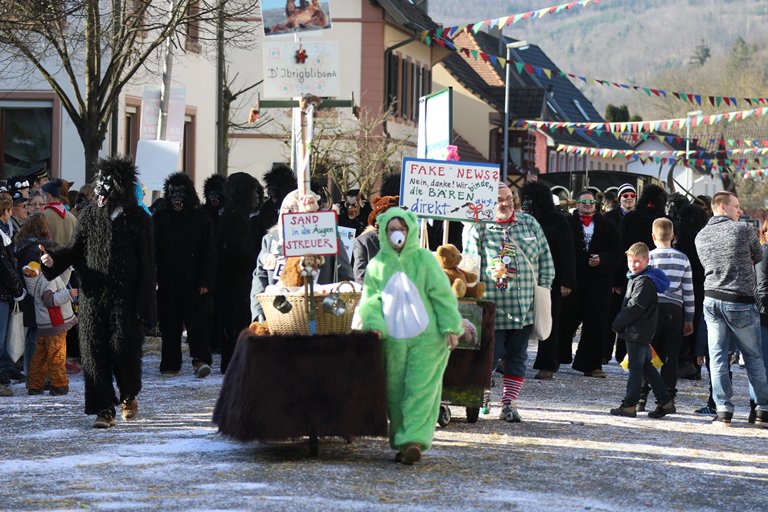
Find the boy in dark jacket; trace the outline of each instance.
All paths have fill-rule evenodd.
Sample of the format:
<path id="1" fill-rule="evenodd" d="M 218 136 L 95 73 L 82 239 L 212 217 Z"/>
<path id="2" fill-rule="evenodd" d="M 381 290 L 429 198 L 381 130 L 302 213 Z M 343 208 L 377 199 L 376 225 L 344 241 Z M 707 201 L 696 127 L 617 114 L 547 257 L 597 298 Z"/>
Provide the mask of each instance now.
<path id="1" fill-rule="evenodd" d="M 649 381 L 658 404 L 655 410 L 648 413 L 650 418 L 659 418 L 675 412 L 674 402 L 660 375 L 651 362 L 650 344 L 656 332 L 658 316 L 658 303 L 657 294 L 666 291 L 669 285 L 669 280 L 663 272 L 649 265 L 649 249 L 645 243 L 639 242 L 632 245 L 626 252 L 629 271 L 627 275 L 629 281 L 621 310 L 612 324 L 613 329 L 626 343 L 629 365 L 629 375 L 626 394 L 620 406 L 610 410 L 610 414 L 618 416 L 636 417 L 636 407 L 640 398 L 643 376 Z"/>

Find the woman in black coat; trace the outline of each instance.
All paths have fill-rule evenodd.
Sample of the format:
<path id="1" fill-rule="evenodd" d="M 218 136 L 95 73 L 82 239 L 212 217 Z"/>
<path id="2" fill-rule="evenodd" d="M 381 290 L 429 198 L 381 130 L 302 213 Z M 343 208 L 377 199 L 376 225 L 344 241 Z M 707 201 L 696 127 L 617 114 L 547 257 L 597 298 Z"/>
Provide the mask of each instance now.
<path id="1" fill-rule="evenodd" d="M 605 377 L 602 367 L 602 355 L 607 326 L 612 284 L 618 264 L 622 257 L 621 241 L 618 231 L 612 222 L 594 210 L 594 197 L 590 191 L 582 191 L 577 196 L 578 209 L 571 215 L 567 217 L 573 235 L 575 259 L 576 283 L 576 290 L 564 300 L 560 320 L 560 335 L 561 342 L 560 363 L 571 363 L 571 350 L 570 343 L 579 324 L 583 324 L 578 348 L 571 367 L 582 372 L 586 376 Z"/>
<path id="2" fill-rule="evenodd" d="M 555 277 L 551 286 L 552 318 L 552 329 L 549 338 L 539 341 L 537 355 L 533 368 L 539 370 L 534 378 L 550 380 L 559 367 L 558 348 L 560 344 L 559 331 L 559 321 L 562 302 L 576 287 L 575 269 L 574 262 L 575 256 L 573 234 L 564 215 L 555 210 L 551 191 L 545 185 L 535 182 L 529 182 L 521 188 L 522 210 L 535 218 L 542 227 L 550 249 L 555 269 Z M 571 339 L 567 339 L 567 350 L 570 354 Z"/>

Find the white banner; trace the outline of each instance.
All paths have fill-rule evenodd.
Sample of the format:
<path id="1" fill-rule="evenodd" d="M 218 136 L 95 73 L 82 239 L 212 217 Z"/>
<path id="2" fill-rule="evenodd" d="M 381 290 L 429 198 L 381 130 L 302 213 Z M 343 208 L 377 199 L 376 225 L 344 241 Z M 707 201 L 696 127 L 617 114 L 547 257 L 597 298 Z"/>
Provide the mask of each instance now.
<path id="1" fill-rule="evenodd" d="M 337 216 L 336 211 L 319 211 L 303 213 L 286 213 L 282 215 L 284 256 L 289 257 L 311 255 L 336 255 L 338 251 Z"/>

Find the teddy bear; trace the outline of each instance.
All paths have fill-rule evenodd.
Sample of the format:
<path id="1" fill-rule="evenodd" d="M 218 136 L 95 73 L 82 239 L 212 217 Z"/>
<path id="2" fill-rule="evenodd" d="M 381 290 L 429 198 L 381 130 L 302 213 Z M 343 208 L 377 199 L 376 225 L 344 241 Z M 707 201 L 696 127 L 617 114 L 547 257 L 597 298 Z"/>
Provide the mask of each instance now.
<path id="1" fill-rule="evenodd" d="M 437 247 L 436 256 L 440 265 L 446 274 L 450 282 L 455 295 L 458 297 L 479 298 L 483 296 L 486 288 L 485 283 L 480 281 L 478 274 L 462 270 L 458 266 L 462 259 L 462 255 L 456 246 L 452 244 L 447 244 Z"/>
<path id="2" fill-rule="evenodd" d="M 286 288 L 302 287 L 306 282 L 306 276 L 311 275 L 314 277 L 324 263 L 325 260 L 323 256 L 308 255 L 303 257 L 293 257 L 287 258 L 279 279 L 280 284 Z"/>
<path id="3" fill-rule="evenodd" d="M 254 334 L 260 336 L 268 336 L 271 334 L 267 323 L 265 322 L 254 322 L 249 325 L 248 330 Z"/>

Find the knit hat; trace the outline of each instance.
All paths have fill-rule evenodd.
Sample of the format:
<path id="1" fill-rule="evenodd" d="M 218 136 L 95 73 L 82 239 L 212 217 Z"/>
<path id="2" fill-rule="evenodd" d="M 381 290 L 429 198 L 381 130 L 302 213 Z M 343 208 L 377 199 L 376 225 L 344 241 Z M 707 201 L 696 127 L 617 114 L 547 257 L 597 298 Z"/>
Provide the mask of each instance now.
<path id="1" fill-rule="evenodd" d="M 619 187 L 618 192 L 618 196 L 620 197 L 623 193 L 628 192 L 637 193 L 635 187 L 628 183 L 624 183 Z"/>
<path id="2" fill-rule="evenodd" d="M 368 224 L 372 226 L 375 224 L 377 216 L 390 208 L 399 206 L 399 196 L 383 196 L 375 199 L 372 203 L 372 210 L 368 217 Z"/>

